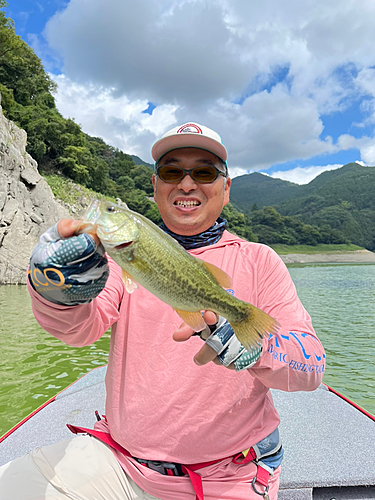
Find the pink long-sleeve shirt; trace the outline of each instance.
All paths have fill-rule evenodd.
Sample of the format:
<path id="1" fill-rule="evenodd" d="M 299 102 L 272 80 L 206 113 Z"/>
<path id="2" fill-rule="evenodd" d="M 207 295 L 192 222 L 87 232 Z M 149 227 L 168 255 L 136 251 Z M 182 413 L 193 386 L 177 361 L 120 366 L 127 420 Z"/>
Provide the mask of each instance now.
<path id="1" fill-rule="evenodd" d="M 275 335 L 263 340 L 263 352 L 258 362 L 248 370 L 236 372 L 211 363 L 199 367 L 192 360 L 203 343 L 198 336 L 181 343 L 174 342 L 171 336 L 181 323 L 181 318 L 167 305 L 140 286 L 131 296 L 125 291 L 120 267 L 110 259 L 110 274 L 106 287 L 98 297 L 89 304 L 70 307 L 60 306 L 47 301 L 29 287 L 35 317 L 41 326 L 55 337 L 72 346 L 83 346 L 95 342 L 112 325 L 111 340 L 106 379 L 106 431 L 135 457 L 188 464 L 197 463 L 228 457 L 248 448 L 270 434 L 279 425 L 279 417 L 273 403 L 270 388 L 292 391 L 310 391 L 316 389 L 322 380 L 325 360 L 324 350 L 313 329 L 310 317 L 298 299 L 294 285 L 284 264 L 274 251 L 267 246 L 247 242 L 225 231 L 219 242 L 213 245 L 192 250 L 191 254 L 221 268 L 232 278 L 232 288 L 229 292 L 267 312 L 280 323 L 281 327 Z M 249 482 L 255 470 L 250 466 L 235 466 L 229 459 L 203 470 L 205 498 L 249 499 Z M 164 476 L 148 469 L 115 452 L 122 466 L 135 482 L 151 495 L 168 500 L 192 500 L 195 496 L 188 478 Z M 228 496 L 223 496 L 223 482 L 230 489 Z"/>

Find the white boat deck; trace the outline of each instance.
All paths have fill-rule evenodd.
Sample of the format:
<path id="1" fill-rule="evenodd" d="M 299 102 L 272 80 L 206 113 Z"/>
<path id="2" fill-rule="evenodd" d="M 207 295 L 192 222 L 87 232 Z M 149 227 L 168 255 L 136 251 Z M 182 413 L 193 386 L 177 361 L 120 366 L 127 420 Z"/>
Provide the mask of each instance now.
<path id="1" fill-rule="evenodd" d="M 273 398 L 281 418 L 280 430 L 285 452 L 282 468 L 279 500 L 366 500 L 375 499 L 375 421 L 321 385 L 315 392 L 288 393 L 272 390 Z M 66 427 L 67 423 L 87 427 L 93 427 L 95 420 L 95 409 L 104 414 L 105 398 L 105 390 L 104 381 L 106 366 L 93 370 L 58 395 L 56 399 L 24 423 L 4 440 L 0 445 L 0 465 L 5 463 L 29 451 L 36 446 L 44 446 L 73 436 Z"/>

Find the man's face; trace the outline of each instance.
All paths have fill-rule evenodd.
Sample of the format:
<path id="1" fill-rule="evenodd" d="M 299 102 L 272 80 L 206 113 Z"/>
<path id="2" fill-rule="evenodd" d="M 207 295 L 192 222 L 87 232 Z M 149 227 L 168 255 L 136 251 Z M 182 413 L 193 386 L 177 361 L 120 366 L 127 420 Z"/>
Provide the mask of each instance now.
<path id="1" fill-rule="evenodd" d="M 201 233 L 211 227 L 219 216 L 224 205 L 228 204 L 231 180 L 227 178 L 225 184 L 225 178 L 220 174 L 213 183 L 205 184 L 196 182 L 187 174 L 179 183 L 168 183 L 163 181 L 154 174 L 153 177 L 154 197 L 163 220 L 167 227 L 176 234 L 185 235 L 193 235 Z M 201 165 L 213 165 L 223 172 L 223 166 L 215 155 L 205 150 L 194 148 L 184 148 L 173 150 L 165 154 L 159 162 L 159 166 L 166 165 L 174 165 L 188 170 Z"/>

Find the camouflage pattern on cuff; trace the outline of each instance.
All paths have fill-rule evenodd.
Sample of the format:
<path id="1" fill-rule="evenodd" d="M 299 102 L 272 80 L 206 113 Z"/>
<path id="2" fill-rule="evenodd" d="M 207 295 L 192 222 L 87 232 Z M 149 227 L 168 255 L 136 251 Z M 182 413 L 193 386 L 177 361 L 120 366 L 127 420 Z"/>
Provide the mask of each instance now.
<path id="1" fill-rule="evenodd" d="M 237 338 L 229 322 L 224 318 L 220 316 L 218 321 L 215 326 L 210 326 L 211 334 L 206 340 L 202 334 L 201 338 L 213 349 L 217 352 L 217 357 L 223 366 L 227 367 L 233 363 L 235 367 L 236 371 L 241 371 L 250 367 L 259 359 L 262 349 L 262 345 L 259 344 L 253 348 L 251 352 L 247 351 Z"/>
<path id="2" fill-rule="evenodd" d="M 55 225 L 44 233 L 32 253 L 28 275 L 31 286 L 45 299 L 57 304 L 70 306 L 89 303 L 104 289 L 109 273 L 108 262 L 102 245 L 97 246 L 93 238 L 86 233 L 64 239 L 60 236 Z"/>
<path id="3" fill-rule="evenodd" d="M 259 359 L 261 355 L 262 351 L 262 344 L 259 344 L 253 348 L 251 352 L 244 350 L 240 357 L 239 357 L 234 361 L 235 371 L 241 371 L 247 369 L 253 366 Z"/>

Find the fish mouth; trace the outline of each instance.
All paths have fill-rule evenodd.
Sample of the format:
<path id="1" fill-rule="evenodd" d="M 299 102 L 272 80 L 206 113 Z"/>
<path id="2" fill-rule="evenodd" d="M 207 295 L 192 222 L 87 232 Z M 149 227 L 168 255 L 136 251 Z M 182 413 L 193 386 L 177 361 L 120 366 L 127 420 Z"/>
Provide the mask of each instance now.
<path id="1" fill-rule="evenodd" d="M 115 250 L 121 250 L 130 246 L 131 244 L 132 246 L 133 241 L 128 241 L 130 242 L 125 242 L 121 243 L 118 245 L 114 245 L 112 248 Z"/>
<path id="2" fill-rule="evenodd" d="M 130 247 L 134 242 L 134 240 L 119 242 L 112 242 L 107 240 L 103 238 L 100 238 L 105 248 L 105 249 L 116 250 L 116 251 L 124 249 Z"/>

